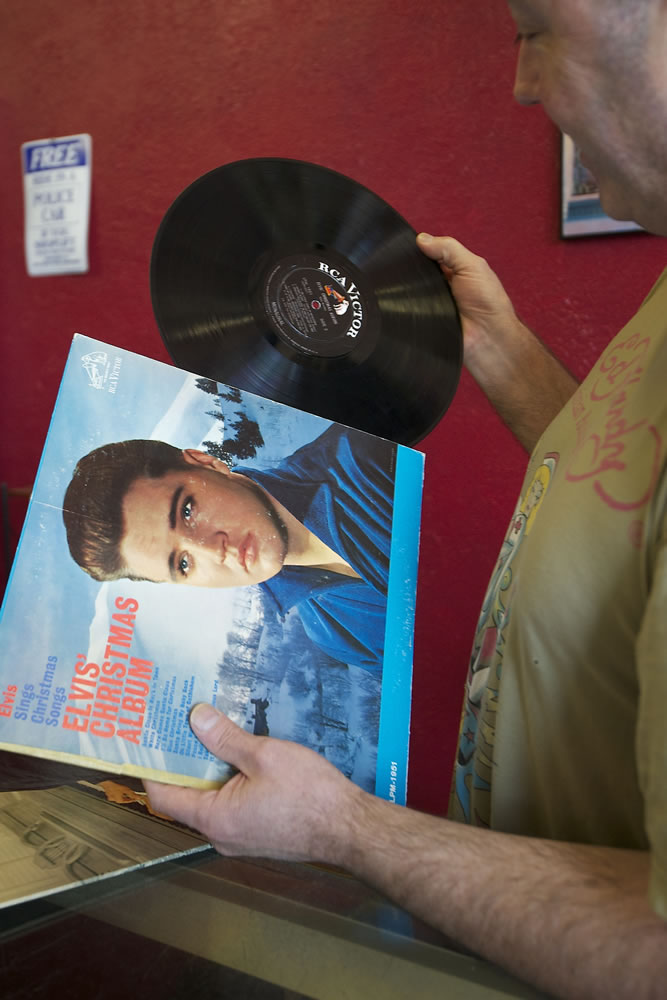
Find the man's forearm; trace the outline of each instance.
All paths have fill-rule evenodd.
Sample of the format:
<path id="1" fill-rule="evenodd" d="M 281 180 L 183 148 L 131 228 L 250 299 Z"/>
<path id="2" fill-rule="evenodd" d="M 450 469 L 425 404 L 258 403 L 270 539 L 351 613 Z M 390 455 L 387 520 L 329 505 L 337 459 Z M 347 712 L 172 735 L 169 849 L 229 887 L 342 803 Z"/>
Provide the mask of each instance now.
<path id="1" fill-rule="evenodd" d="M 556 996 L 592 1000 L 597 997 L 639 1000 L 662 997 L 667 977 L 667 926 L 649 907 L 647 895 L 649 856 L 643 852 L 561 843 L 486 831 L 424 815 L 367 796 L 357 798 L 347 835 L 337 841 L 332 860 L 380 889 L 402 906 L 477 953 L 502 966 L 519 977 Z"/>
<path id="2" fill-rule="evenodd" d="M 480 331 L 469 336 L 465 353 L 466 366 L 501 418 L 526 449 L 531 452 L 545 429 L 572 396 L 577 388 L 577 381 L 551 353 L 547 347 L 515 316 L 513 323 L 507 323 L 507 329 L 497 332 L 492 336 L 482 336 Z"/>
<path id="3" fill-rule="evenodd" d="M 317 753 L 290 742 L 252 736 L 208 705 L 198 705 L 191 716 L 192 729 L 209 750 L 240 769 L 221 789 L 207 791 L 146 783 L 153 807 L 201 831 L 221 853 L 327 862 L 344 868 L 383 891 L 396 902 L 467 947 L 553 995 L 584 1000 L 659 1000 L 667 980 L 667 925 L 651 911 L 647 898 L 649 857 L 641 852 L 552 842 L 468 827 L 392 805 L 359 789 Z"/>

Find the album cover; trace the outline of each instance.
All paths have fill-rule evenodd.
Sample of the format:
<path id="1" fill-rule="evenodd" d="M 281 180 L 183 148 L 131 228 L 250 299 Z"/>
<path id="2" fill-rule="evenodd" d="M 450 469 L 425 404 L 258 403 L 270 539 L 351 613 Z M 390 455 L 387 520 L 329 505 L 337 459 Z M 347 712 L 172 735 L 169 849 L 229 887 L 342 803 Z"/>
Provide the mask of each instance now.
<path id="1" fill-rule="evenodd" d="M 207 850 L 210 846 L 201 836 L 169 818 L 153 812 L 146 796 L 109 775 L 109 779 L 93 783 L 82 781 L 66 786 L 24 791 L 0 792 L 0 909 L 117 875 Z"/>
<path id="2" fill-rule="evenodd" d="M 76 334 L 71 348 L 0 617 L 0 748 L 112 772 L 204 787 L 219 785 L 233 772 L 198 743 L 187 722 L 193 703 L 212 702 L 250 732 L 295 740 L 321 753 L 361 787 L 401 804 L 406 798 L 413 640 L 423 456 L 412 449 Z"/>

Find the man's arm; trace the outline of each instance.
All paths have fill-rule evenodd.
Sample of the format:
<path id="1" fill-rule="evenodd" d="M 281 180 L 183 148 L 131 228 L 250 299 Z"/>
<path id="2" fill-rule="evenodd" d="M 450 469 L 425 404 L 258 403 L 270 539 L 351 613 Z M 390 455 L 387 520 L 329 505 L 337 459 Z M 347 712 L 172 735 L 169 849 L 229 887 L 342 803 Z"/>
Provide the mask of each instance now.
<path id="1" fill-rule="evenodd" d="M 464 363 L 505 423 L 527 450 L 531 451 L 544 430 L 575 391 L 578 383 L 547 348 L 519 319 L 500 281 L 484 259 L 472 253 L 451 237 L 436 238 L 421 233 L 417 244 L 423 252 L 438 263 L 449 282 L 460 312 L 464 339 Z"/>
<path id="2" fill-rule="evenodd" d="M 239 768 L 239 773 L 220 790 L 205 792 L 146 782 L 152 806 L 200 830 L 221 853 L 327 862 L 345 868 L 465 946 L 551 994 L 565 998 L 659 1000 L 667 980 L 667 925 L 652 912 L 647 901 L 649 858 L 645 853 L 546 841 L 471 828 L 389 804 L 360 790 L 316 753 L 289 742 L 251 736 L 209 706 L 198 706 L 192 716 L 192 728 L 209 750 Z"/>

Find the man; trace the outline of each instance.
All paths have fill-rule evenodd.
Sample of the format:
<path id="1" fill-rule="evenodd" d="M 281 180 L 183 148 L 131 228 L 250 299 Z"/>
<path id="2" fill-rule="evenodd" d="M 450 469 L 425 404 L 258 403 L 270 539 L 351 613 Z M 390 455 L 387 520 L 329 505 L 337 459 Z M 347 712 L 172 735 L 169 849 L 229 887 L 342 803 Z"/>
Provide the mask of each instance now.
<path id="1" fill-rule="evenodd" d="M 229 468 L 224 462 L 196 449 L 182 451 L 164 442 L 138 440 L 102 445 L 79 461 L 63 501 L 63 514 L 70 551 L 76 562 L 97 581 L 126 578 L 193 586 L 224 588 L 260 584 L 281 617 L 295 606 L 310 638 L 333 658 L 380 673 L 383 659 L 396 445 L 334 424 L 321 435 L 270 470 Z"/>
<path id="2" fill-rule="evenodd" d="M 522 323 L 489 266 L 454 240 L 421 236 L 419 244 L 449 278 L 464 323 L 465 363 L 518 438 L 532 453 L 524 486 L 481 614 L 469 673 L 453 802 L 454 822 L 395 808 L 356 789 L 326 763 L 302 748 L 241 732 L 208 706 L 196 706 L 190 723 L 207 747 L 241 770 L 228 785 L 212 793 L 150 785 L 156 806 L 199 828 L 223 852 L 324 860 L 347 868 L 456 940 L 551 994 L 572 999 L 663 997 L 667 975 L 667 481 L 667 275 L 657 285 L 636 317 L 614 340 L 580 388 Z M 575 141 L 598 181 L 605 211 L 667 236 L 667 2 L 654 0 L 509 0 L 520 43 L 515 95 L 522 104 L 539 104 Z"/>

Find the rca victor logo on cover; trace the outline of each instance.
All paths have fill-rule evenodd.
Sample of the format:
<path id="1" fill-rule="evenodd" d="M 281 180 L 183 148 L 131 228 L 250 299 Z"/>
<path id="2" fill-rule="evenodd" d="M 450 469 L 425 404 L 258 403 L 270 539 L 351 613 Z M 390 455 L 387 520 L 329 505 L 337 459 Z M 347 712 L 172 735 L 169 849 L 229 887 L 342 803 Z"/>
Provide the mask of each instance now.
<path id="1" fill-rule="evenodd" d="M 90 387 L 100 390 L 106 389 L 110 393 L 116 392 L 122 361 L 121 355 L 115 358 L 112 365 L 109 360 L 107 352 L 101 351 L 96 351 L 82 356 L 81 361 L 82 366 L 88 377 Z"/>

